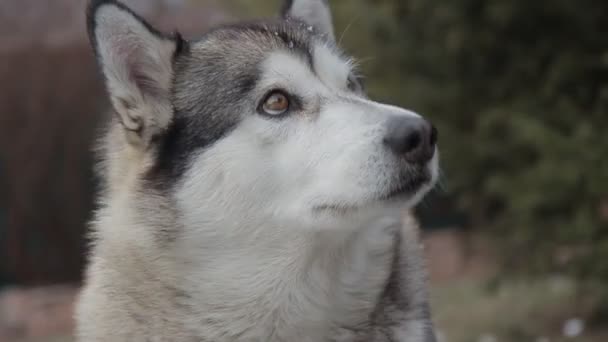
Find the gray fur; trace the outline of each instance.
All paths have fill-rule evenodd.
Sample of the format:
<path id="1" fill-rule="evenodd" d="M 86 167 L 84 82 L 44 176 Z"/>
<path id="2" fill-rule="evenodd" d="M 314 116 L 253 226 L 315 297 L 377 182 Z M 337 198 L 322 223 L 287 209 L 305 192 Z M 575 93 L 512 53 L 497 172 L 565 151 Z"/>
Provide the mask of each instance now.
<path id="1" fill-rule="evenodd" d="M 335 41 L 335 36 L 333 30 L 333 26 L 330 7 L 328 0 L 290 0 L 285 2 L 282 12 L 283 16 L 288 19 L 293 18 L 300 20 L 306 23 L 309 27 L 314 29 L 322 34 L 330 41 Z"/>
<path id="2" fill-rule="evenodd" d="M 249 93 L 257 81 L 259 66 L 269 50 L 283 49 L 299 55 L 311 63 L 310 40 L 315 38 L 302 24 L 295 22 L 290 25 L 283 21 L 269 20 L 218 28 L 207 34 L 199 40 L 189 43 L 189 47 L 175 59 L 176 70 L 173 93 L 174 119 L 166 134 L 159 141 L 159 166 L 151 171 L 150 178 L 161 177 L 161 184 L 168 185 L 171 179 L 178 179 L 184 170 L 193 151 L 209 146 L 229 132 L 241 120 L 242 107 L 256 101 Z"/>
<path id="3" fill-rule="evenodd" d="M 381 120 L 397 115 L 420 118 L 404 110 L 371 102 L 361 92 L 361 88 L 333 84 L 353 77 L 336 73 L 331 80 L 326 74 L 343 67 L 345 57 L 332 42 L 331 18 L 322 22 L 303 14 L 330 10 L 323 0 L 294 0 L 285 7 L 288 18 L 220 27 L 193 41 L 185 42 L 178 36 L 164 36 L 124 6 L 112 0 L 96 0 L 89 7 L 90 32 L 116 113 L 99 148 L 102 159 L 99 169 L 105 185 L 99 196 L 99 208 L 92 223 L 92 249 L 76 314 L 78 341 L 193 341 L 435 342 L 427 292 L 427 279 L 415 220 L 407 213 L 402 221 L 403 208 L 410 208 L 430 189 L 436 176 L 436 159 L 427 165 L 410 165 L 384 150 L 380 139 L 387 129 Z M 271 63 L 304 66 L 310 85 L 321 94 L 293 95 L 291 112 L 279 118 L 264 117 L 254 109 L 267 89 L 261 85 L 269 73 L 285 71 Z M 288 188 L 279 188 L 300 170 L 323 163 L 318 171 L 331 172 L 344 166 L 332 160 L 355 152 L 350 161 L 361 164 L 363 176 L 353 181 L 345 175 L 354 168 L 347 167 L 335 180 L 337 193 L 353 188 L 347 194 L 334 197 L 320 190 L 302 203 L 312 207 L 296 207 L 294 220 L 292 206 L 301 202 L 300 194 L 316 187 L 316 183 L 289 194 L 297 185 L 318 178 L 317 172 L 307 173 Z M 134 39 L 144 51 L 173 51 L 173 55 L 160 54 L 170 73 L 170 89 L 163 88 L 165 75 L 142 67 L 145 87 L 122 76 L 131 69 L 121 64 L 120 51 L 99 51 L 101 45 L 108 49 L 127 46 L 121 39 Z M 120 16 L 126 30 L 142 31 L 145 39 L 97 28 L 97 10 L 104 6 L 116 12 L 106 11 L 106 22 Z M 331 135 L 307 127 L 327 116 L 336 115 L 338 121 L 326 121 L 349 143 L 344 147 Z M 134 112 L 147 135 L 132 130 L 125 121 Z M 394 186 L 404 191 L 399 202 L 382 197 Z M 319 157 L 298 163 L 284 158 L 305 155 L 298 148 Z M 289 135 L 303 134 L 290 149 L 282 150 Z M 137 100 L 127 105 L 118 100 L 126 93 Z M 148 89 L 162 89 L 158 96 L 150 98 Z M 347 115 L 325 112 L 333 106 Z M 352 134 L 342 126 L 361 130 Z M 366 114 L 378 112 L 378 118 Z M 359 197 L 347 197 L 360 191 Z"/>

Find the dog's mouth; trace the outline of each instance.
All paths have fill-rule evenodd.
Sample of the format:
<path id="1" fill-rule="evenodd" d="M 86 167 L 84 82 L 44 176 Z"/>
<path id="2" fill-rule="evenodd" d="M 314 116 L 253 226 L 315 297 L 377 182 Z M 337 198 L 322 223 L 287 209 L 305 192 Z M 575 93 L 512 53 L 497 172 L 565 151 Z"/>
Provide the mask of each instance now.
<path id="1" fill-rule="evenodd" d="M 425 173 L 420 173 L 413 177 L 410 175 L 407 180 L 402 181 L 395 186 L 384 192 L 370 199 L 358 204 L 337 203 L 320 205 L 313 207 L 313 211 L 319 212 L 328 211 L 338 214 L 346 214 L 374 204 L 380 204 L 389 202 L 404 202 L 412 198 L 426 185 L 432 181 L 430 174 L 423 172 Z"/>
<path id="2" fill-rule="evenodd" d="M 402 182 L 387 192 L 377 197 L 377 201 L 391 201 L 398 200 L 411 197 L 417 193 L 423 186 L 431 181 L 431 176 L 424 174 L 417 177 L 411 178 L 407 181 Z"/>

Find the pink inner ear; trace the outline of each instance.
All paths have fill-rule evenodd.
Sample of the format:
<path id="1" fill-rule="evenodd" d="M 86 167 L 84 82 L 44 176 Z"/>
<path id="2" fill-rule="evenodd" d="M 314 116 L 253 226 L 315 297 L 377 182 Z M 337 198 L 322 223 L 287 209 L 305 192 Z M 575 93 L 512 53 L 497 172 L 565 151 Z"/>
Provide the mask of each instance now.
<path id="1" fill-rule="evenodd" d="M 155 97 L 164 95 L 164 91 L 158 82 L 158 80 L 154 80 L 151 76 L 144 71 L 147 70 L 152 70 L 153 66 L 145 66 L 146 62 L 144 61 L 138 61 L 129 65 L 129 77 L 136 85 L 144 95 L 149 96 Z"/>
<path id="2" fill-rule="evenodd" d="M 128 74 L 129 80 L 134 83 L 139 90 L 145 95 L 154 97 L 164 95 L 161 85 L 158 83 L 159 81 L 154 79 L 154 74 L 158 72 L 158 67 L 149 54 L 154 52 L 146 51 L 146 47 L 141 44 L 138 37 L 131 36 L 132 45 L 126 44 L 127 40 L 122 41 L 116 48 L 116 51 L 119 57 L 125 61 Z"/>
<path id="3" fill-rule="evenodd" d="M 150 30 L 146 25 L 137 18 L 119 8 L 103 7 L 101 12 L 99 12 L 98 25 L 95 30 L 95 34 L 98 41 L 97 49 L 101 49 L 102 63 L 107 72 L 107 77 L 116 77 L 112 81 L 121 83 L 128 88 L 148 97 L 155 97 L 166 96 L 167 86 L 166 82 L 170 79 L 170 67 L 163 63 L 170 63 L 170 60 L 164 60 L 173 57 L 168 49 L 175 48 L 168 43 L 167 39 Z"/>

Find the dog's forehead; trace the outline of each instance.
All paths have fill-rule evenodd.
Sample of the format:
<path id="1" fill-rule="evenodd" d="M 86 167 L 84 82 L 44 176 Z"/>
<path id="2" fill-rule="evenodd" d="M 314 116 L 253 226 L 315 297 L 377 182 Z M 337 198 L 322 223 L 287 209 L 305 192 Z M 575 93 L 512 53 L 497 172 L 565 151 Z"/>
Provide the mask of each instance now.
<path id="1" fill-rule="evenodd" d="M 312 46 L 315 40 L 314 31 L 309 32 L 302 24 L 296 21 L 259 21 L 219 27 L 209 32 L 201 39 L 190 44 L 192 57 L 205 64 L 210 56 L 216 56 L 232 63 L 236 61 L 246 61 L 246 64 L 259 63 L 269 52 L 280 49 L 290 50 L 295 54 L 299 54 L 308 59 L 312 58 Z"/>
<path id="2" fill-rule="evenodd" d="M 315 60 L 322 56 L 324 60 L 330 61 L 335 64 L 339 63 L 346 64 L 341 51 L 333 43 L 317 32 L 314 27 L 294 19 L 277 19 L 236 24 L 219 27 L 206 34 L 202 39 L 192 42 L 190 48 L 190 66 L 194 69 L 207 65 L 212 65 L 217 70 L 222 68 L 231 71 L 243 73 L 252 72 L 252 68 L 257 68 L 274 52 L 279 51 L 286 52 L 299 58 L 313 67 Z M 319 50 L 324 50 L 320 55 Z"/>

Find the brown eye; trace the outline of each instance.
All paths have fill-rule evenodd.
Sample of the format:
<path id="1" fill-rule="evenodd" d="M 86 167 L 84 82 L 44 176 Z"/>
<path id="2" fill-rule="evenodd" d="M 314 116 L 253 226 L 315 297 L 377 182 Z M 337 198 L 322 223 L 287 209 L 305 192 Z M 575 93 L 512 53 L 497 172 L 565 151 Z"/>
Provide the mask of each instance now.
<path id="1" fill-rule="evenodd" d="M 261 108 L 265 114 L 272 115 L 280 115 L 285 113 L 289 108 L 289 100 L 286 94 L 280 91 L 274 91 L 268 95 L 263 103 Z"/>

